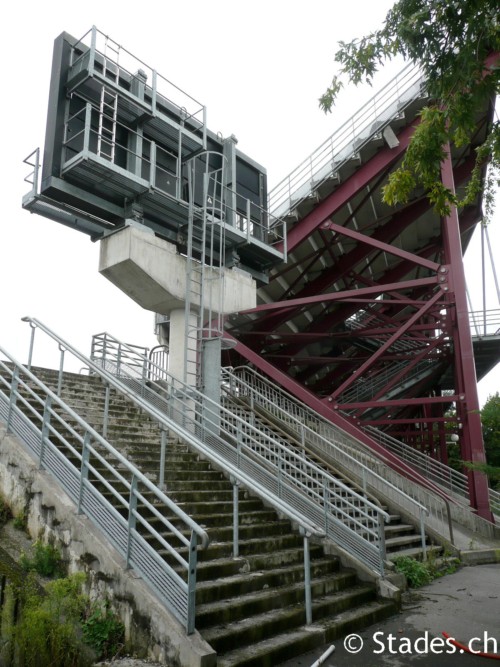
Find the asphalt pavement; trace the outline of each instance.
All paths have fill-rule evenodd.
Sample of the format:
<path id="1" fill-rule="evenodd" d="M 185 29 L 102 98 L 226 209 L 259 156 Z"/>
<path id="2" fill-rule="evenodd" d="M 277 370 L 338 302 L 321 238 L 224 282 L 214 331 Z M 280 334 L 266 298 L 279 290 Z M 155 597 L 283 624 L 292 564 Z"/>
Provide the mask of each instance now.
<path id="1" fill-rule="evenodd" d="M 456 572 L 436 580 L 428 586 L 405 592 L 402 608 L 398 614 L 359 633 L 347 635 L 333 642 L 335 649 L 321 664 L 327 667 L 485 667 L 499 663 L 500 657 L 500 563 L 462 567 Z M 333 645 L 327 643 L 324 647 L 283 663 L 281 667 L 310 667 Z"/>

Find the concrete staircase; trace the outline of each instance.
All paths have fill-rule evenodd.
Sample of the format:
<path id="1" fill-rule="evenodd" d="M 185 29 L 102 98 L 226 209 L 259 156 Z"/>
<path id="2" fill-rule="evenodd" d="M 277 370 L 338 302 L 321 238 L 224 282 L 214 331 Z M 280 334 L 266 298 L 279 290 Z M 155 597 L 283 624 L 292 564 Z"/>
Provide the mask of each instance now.
<path id="1" fill-rule="evenodd" d="M 292 528 L 289 522 L 281 519 L 258 499 L 249 497 L 244 490 L 239 490 L 239 556 L 233 558 L 233 486 L 225 476 L 173 437 L 169 435 L 164 477 L 167 494 L 199 523 L 205 527 L 211 539 L 210 548 L 199 553 L 197 594 L 196 627 L 205 640 L 217 651 L 219 666 L 260 666 L 275 665 L 350 632 L 359 630 L 394 613 L 396 609 L 394 602 L 378 599 L 374 585 L 359 581 L 354 571 L 341 567 L 339 559 L 325 554 L 321 545 L 311 544 L 311 582 L 313 606 L 313 626 L 305 626 L 303 540 Z M 153 480 L 158 481 L 161 435 L 159 426 L 121 395 L 111 392 L 107 439 L 131 461 Z M 98 430 L 102 425 L 105 389 L 99 378 L 65 373 L 61 394 L 64 401 Z M 56 371 L 34 370 L 48 386 L 55 387 L 57 383 Z M 398 529 L 404 533 L 406 528 L 392 528 L 397 541 Z M 109 489 L 105 491 L 112 502 L 113 496 Z"/>

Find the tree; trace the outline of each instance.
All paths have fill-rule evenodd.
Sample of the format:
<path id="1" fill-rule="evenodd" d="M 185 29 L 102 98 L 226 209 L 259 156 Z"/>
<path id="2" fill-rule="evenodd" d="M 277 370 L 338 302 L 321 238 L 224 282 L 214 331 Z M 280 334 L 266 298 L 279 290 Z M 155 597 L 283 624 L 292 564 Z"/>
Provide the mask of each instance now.
<path id="1" fill-rule="evenodd" d="M 489 465 L 500 469 L 500 394 L 497 392 L 496 394 L 489 396 L 481 411 L 481 417 L 486 459 Z"/>
<path id="2" fill-rule="evenodd" d="M 335 57 L 341 68 L 319 101 L 323 111 L 330 111 L 346 78 L 350 83 L 371 82 L 379 65 L 399 55 L 421 67 L 426 80 L 427 91 L 432 102 L 421 111 L 421 117 L 400 167 L 391 174 L 383 193 L 383 200 L 390 205 L 407 202 L 412 191 L 418 186 L 423 186 L 438 215 L 447 215 L 451 205 L 465 206 L 482 190 L 482 175 L 485 162 L 490 161 L 484 196 L 485 217 L 489 218 L 493 211 L 495 187 L 500 183 L 500 121 L 494 121 L 484 141 L 477 149 L 476 164 L 465 195 L 461 200 L 441 183 L 440 168 L 448 143 L 460 146 L 469 142 L 475 129 L 476 111 L 500 91 L 500 24 L 497 0 L 398 0 L 388 13 L 382 28 L 349 43 L 340 42 Z"/>
<path id="3" fill-rule="evenodd" d="M 489 396 L 481 411 L 481 419 L 485 451 L 486 463 L 482 463 L 461 462 L 465 467 L 471 470 L 477 470 L 482 472 L 488 476 L 492 487 L 500 489 L 500 394 L 498 393 Z"/>

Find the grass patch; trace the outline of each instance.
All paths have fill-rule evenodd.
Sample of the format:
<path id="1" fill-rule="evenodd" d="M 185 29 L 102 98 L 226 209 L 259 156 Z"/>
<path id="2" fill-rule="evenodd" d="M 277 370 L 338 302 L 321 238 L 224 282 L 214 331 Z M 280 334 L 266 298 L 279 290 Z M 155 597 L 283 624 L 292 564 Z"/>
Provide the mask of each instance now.
<path id="1" fill-rule="evenodd" d="M 32 546 L 30 555 L 23 551 L 21 554 L 19 562 L 21 568 L 27 572 L 35 572 L 41 576 L 46 577 L 54 577 L 63 575 L 63 569 L 60 551 L 55 547 L 49 544 L 45 546 L 41 541 L 37 540 Z"/>
<path id="2" fill-rule="evenodd" d="M 397 557 L 393 561 L 396 571 L 405 575 L 409 588 L 418 588 L 430 583 L 436 579 L 456 571 L 459 566 L 459 560 L 449 554 L 444 554 L 442 558 L 437 560 L 431 551 L 426 561 L 420 561 L 408 556 Z"/>

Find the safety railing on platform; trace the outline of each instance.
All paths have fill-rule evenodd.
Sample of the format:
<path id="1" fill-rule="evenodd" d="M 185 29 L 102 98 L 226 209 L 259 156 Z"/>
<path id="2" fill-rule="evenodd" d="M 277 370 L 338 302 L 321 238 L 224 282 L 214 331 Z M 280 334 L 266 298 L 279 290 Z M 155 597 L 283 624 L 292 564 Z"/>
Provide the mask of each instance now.
<path id="1" fill-rule="evenodd" d="M 206 143 L 206 107 L 197 100 L 160 74 L 133 54 L 94 26 L 72 45 L 71 60 L 67 78 L 70 89 L 73 81 L 78 85 L 84 72 L 91 76 L 99 75 L 107 85 L 113 85 L 123 94 L 132 99 L 136 97 L 131 93 L 131 82 L 139 78 L 144 81 L 146 88 L 146 95 L 136 98 L 135 103 L 148 108 L 154 116 L 159 110 L 166 114 L 173 109 L 177 110 L 177 115 L 200 132 L 205 147 Z"/>
<path id="2" fill-rule="evenodd" d="M 269 209 L 276 217 L 282 217 L 313 193 L 319 186 L 338 172 L 340 168 L 377 134 L 398 114 L 402 113 L 407 105 L 422 95 L 422 86 L 424 79 L 420 71 L 413 64 L 409 64 L 351 118 L 346 122 L 329 138 L 281 182 L 269 192 Z"/>
<path id="3" fill-rule="evenodd" d="M 428 513 L 425 523 L 441 535 L 449 534 L 450 543 L 454 542 L 449 500 L 445 494 L 441 495 L 432 489 L 425 488 L 409 480 L 402 470 L 396 470 L 383 457 L 315 412 L 275 385 L 251 368 L 245 367 L 223 370 L 223 385 L 234 386 L 235 395 L 241 393 L 297 434 L 299 440 L 331 462 L 332 466 L 339 466 L 361 485 L 367 485 L 368 490 L 405 510 L 419 524 L 422 519 L 422 506 Z"/>
<path id="4" fill-rule="evenodd" d="M 500 309 L 494 309 L 496 310 L 476 311 L 469 312 L 469 319 L 472 336 L 480 338 L 484 337 L 500 335 Z"/>
<path id="5" fill-rule="evenodd" d="M 309 538 L 329 539 L 377 574 L 383 574 L 385 559 L 384 523 L 390 518 L 386 512 L 336 479 L 299 456 L 288 456 L 282 443 L 269 436 L 265 437 L 251 425 L 172 376 L 168 377 L 168 384 L 151 382 L 151 366 L 137 349 L 115 340 L 114 346 L 110 345 L 111 337 L 106 333 L 106 345 L 94 343 L 94 350 L 100 350 L 93 359 L 88 359 L 35 318 L 24 318 L 32 328 L 29 359 L 31 365 L 34 346 L 35 332 L 41 330 L 55 341 L 61 351 L 59 386 L 63 384 L 64 354 L 69 352 L 88 367 L 91 374 L 100 376 L 107 386 L 114 388 L 158 422 L 164 431 L 170 430 L 226 474 L 233 485 L 233 556 L 239 555 L 238 488 L 243 487 L 262 499 L 299 528 L 304 540 L 304 556 L 306 615 L 307 623 L 312 622 L 309 546 Z M 165 460 L 166 438 L 162 438 L 161 461 Z M 137 371 L 144 362 L 144 374 L 140 378 Z"/>
<path id="6" fill-rule="evenodd" d="M 197 548 L 207 548 L 209 541 L 207 533 L 131 463 L 112 447 L 105 437 L 92 427 L 29 370 L 0 348 L 0 353 L 5 360 L 0 360 L 0 419 L 5 422 L 7 430 L 21 439 L 40 466 L 55 478 L 75 504 L 79 514 L 85 514 L 93 524 L 103 531 L 109 541 L 125 559 L 127 568 L 133 568 L 150 586 L 162 602 L 184 626 L 188 634 L 194 632 L 197 559 Z M 174 569 L 172 562 L 181 570 L 181 575 Z M 169 517 L 176 517 L 177 528 Z M 167 554 L 165 558 L 160 555 L 160 550 Z M 62 390 L 59 381 L 58 394 Z"/>

